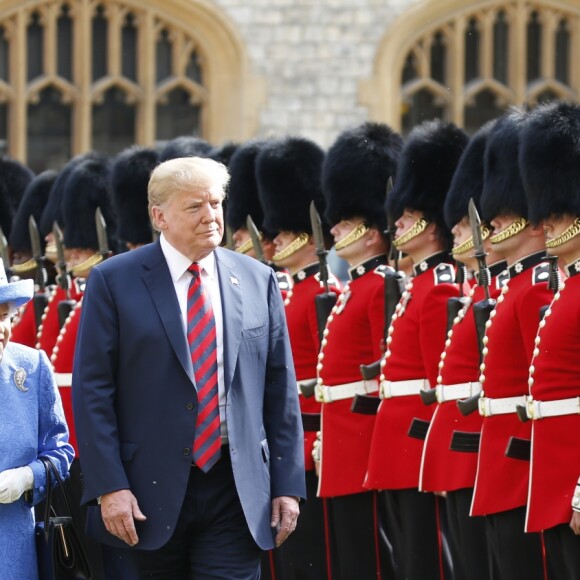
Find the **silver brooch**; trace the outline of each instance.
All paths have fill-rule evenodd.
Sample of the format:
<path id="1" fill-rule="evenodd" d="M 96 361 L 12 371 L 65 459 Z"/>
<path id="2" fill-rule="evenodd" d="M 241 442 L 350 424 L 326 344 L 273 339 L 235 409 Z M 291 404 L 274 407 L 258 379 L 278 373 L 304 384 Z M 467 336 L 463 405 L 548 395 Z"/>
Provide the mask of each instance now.
<path id="1" fill-rule="evenodd" d="M 27 375 L 24 369 L 20 368 L 15 371 L 14 376 L 14 381 L 17 388 L 19 390 L 22 392 L 26 392 L 30 389 L 24 386 Z"/>

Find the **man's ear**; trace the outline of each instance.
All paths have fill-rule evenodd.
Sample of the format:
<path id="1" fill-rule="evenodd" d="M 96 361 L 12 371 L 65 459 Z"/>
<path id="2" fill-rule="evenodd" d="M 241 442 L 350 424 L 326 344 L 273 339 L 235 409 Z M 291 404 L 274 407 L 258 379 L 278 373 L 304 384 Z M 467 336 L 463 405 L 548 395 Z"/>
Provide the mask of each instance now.
<path id="1" fill-rule="evenodd" d="M 158 230 L 162 230 L 166 229 L 166 224 L 164 212 L 161 207 L 157 206 L 151 206 L 151 216 L 155 225 Z"/>

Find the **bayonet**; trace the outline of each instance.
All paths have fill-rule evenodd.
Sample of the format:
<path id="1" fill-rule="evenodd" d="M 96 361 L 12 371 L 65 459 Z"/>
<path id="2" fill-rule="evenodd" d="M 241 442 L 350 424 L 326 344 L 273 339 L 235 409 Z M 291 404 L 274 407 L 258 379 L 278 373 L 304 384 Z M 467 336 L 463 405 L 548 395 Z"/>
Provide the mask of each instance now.
<path id="1" fill-rule="evenodd" d="M 45 264 L 46 259 L 42 252 L 39 231 L 34 216 L 30 214 L 28 222 L 28 226 L 32 252 L 33 257 L 36 263 L 36 283 L 40 292 L 43 293 L 46 287 L 47 281 L 47 274 Z"/>
<path id="2" fill-rule="evenodd" d="M 107 225 L 105 220 L 102 214 L 100 207 L 97 207 L 95 214 L 95 223 L 96 229 L 99 248 L 99 252 L 104 260 L 110 256 L 110 250 L 108 246 L 107 231 Z"/>
<path id="3" fill-rule="evenodd" d="M 320 279 L 324 288 L 324 292 L 315 296 L 315 303 L 319 337 L 321 342 L 328 317 L 337 300 L 337 294 L 329 290 L 329 274 L 327 262 L 327 256 L 328 252 L 325 246 L 321 219 L 317 210 L 313 200 L 310 205 L 310 218 L 316 250 L 320 267 Z"/>
<path id="4" fill-rule="evenodd" d="M 253 220 L 249 214 L 246 220 L 246 225 L 251 238 L 254 251 L 256 258 L 261 262 L 265 264 L 267 262 L 264 255 L 263 248 L 261 242 L 261 236 Z"/>
<path id="5" fill-rule="evenodd" d="M 475 252 L 474 256 L 477 260 L 478 264 L 479 274 L 478 284 L 484 288 L 486 301 L 490 299 L 489 287 L 491 283 L 491 277 L 489 269 L 487 266 L 486 259 L 487 254 L 484 249 L 483 236 L 481 226 L 481 220 L 472 197 L 468 206 L 468 212 Z"/>
<path id="6" fill-rule="evenodd" d="M 0 228 L 0 256 L 3 261 L 6 274 L 8 280 L 10 280 L 12 275 L 10 264 L 9 250 L 7 240 L 1 227 Z"/>
<path id="7" fill-rule="evenodd" d="M 401 251 L 397 250 L 393 242 L 396 231 L 396 227 L 391 213 L 387 211 L 387 229 L 385 232 L 389 240 L 389 260 L 393 262 L 396 271 L 399 271 L 399 262 L 401 255 Z M 387 180 L 386 191 L 386 196 L 385 200 L 387 200 L 394 187 L 392 176 Z"/>
<path id="8" fill-rule="evenodd" d="M 230 250 L 234 250 L 235 246 L 235 244 L 233 238 L 233 232 L 230 226 L 226 224 L 225 228 L 226 242 L 225 247 Z"/>
<path id="9" fill-rule="evenodd" d="M 57 266 L 58 272 L 57 281 L 59 285 L 66 293 L 67 300 L 71 299 L 70 289 L 71 285 L 71 280 L 67 268 L 66 260 L 64 252 L 63 235 L 58 223 L 55 221 L 53 225 L 53 234 L 57 255 Z"/>

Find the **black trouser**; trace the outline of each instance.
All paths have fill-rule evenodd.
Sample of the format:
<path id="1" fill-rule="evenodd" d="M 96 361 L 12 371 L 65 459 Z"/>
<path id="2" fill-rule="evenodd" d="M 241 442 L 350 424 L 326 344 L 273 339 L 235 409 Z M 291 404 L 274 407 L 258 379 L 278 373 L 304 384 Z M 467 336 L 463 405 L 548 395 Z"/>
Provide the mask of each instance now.
<path id="1" fill-rule="evenodd" d="M 327 500 L 330 528 L 330 548 L 332 572 L 332 580 L 374 579 L 379 578 L 384 580 L 395 578 L 392 565 L 389 547 L 384 536 L 379 529 L 378 522 L 377 492 L 366 492 L 357 494 L 331 498 Z"/>
<path id="2" fill-rule="evenodd" d="M 568 524 L 561 524 L 545 531 L 544 536 L 549 576 L 549 580 L 580 580 L 580 536 L 576 536 Z"/>
<path id="3" fill-rule="evenodd" d="M 491 576 L 491 557 L 487 545 L 486 526 L 484 517 L 469 517 L 470 510 L 473 493 L 473 488 L 467 488 L 449 492 L 445 501 L 447 514 L 448 538 L 453 564 L 453 575 L 455 580 L 489 580 Z"/>
<path id="4" fill-rule="evenodd" d="M 486 533 L 493 564 L 492 580 L 512 580 L 516 579 L 535 580 L 544 580 L 544 561 L 542 551 L 542 543 L 540 533 L 524 533 L 526 507 L 518 508 L 486 516 Z"/>
<path id="5" fill-rule="evenodd" d="M 386 524 L 389 536 L 393 544 L 396 576 L 401 580 L 447 580 L 452 578 L 450 556 L 444 531 L 445 508 L 441 505 L 442 500 L 430 493 L 420 492 L 416 489 L 383 491 L 379 493 L 381 514 Z"/>

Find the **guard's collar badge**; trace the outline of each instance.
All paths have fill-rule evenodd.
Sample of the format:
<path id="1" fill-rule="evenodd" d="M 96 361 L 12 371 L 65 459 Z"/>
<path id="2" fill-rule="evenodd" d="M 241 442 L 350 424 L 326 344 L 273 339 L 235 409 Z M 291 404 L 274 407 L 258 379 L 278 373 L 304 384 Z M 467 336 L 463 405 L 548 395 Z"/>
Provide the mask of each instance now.
<path id="1" fill-rule="evenodd" d="M 18 390 L 22 392 L 26 392 L 30 389 L 24 385 L 25 381 L 27 377 L 27 374 L 23 368 L 18 368 L 14 373 L 13 377 L 15 385 Z"/>

